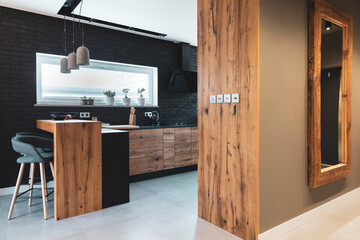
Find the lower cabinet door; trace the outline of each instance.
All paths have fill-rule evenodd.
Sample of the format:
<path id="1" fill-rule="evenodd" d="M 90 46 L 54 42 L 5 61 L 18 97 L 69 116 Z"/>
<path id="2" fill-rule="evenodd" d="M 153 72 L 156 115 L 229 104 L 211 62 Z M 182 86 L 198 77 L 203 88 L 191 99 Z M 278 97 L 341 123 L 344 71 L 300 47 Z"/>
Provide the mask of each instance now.
<path id="1" fill-rule="evenodd" d="M 163 137 L 159 138 L 159 131 L 156 131 L 156 134 L 149 136 L 152 132 L 148 130 L 136 130 L 130 132 L 129 161 L 130 175 L 134 175 L 146 173 L 163 170 L 164 160 L 164 151 L 162 138 Z M 143 134 L 140 132 L 144 131 Z"/>
<path id="2" fill-rule="evenodd" d="M 175 167 L 180 167 L 185 166 L 192 165 L 192 143 L 191 132 L 191 128 L 176 128 L 175 131 Z"/>

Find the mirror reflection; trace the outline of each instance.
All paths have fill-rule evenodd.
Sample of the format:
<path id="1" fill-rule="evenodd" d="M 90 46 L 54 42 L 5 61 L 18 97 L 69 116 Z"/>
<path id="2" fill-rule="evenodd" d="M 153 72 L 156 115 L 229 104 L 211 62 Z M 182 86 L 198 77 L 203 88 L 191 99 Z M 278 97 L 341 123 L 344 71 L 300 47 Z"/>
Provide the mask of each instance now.
<path id="1" fill-rule="evenodd" d="M 342 93 L 341 86 L 342 80 L 341 76 L 342 70 L 342 49 L 343 47 L 342 28 L 330 22 L 323 19 L 322 24 L 321 53 L 321 168 L 329 167 L 341 163 L 341 105 Z"/>

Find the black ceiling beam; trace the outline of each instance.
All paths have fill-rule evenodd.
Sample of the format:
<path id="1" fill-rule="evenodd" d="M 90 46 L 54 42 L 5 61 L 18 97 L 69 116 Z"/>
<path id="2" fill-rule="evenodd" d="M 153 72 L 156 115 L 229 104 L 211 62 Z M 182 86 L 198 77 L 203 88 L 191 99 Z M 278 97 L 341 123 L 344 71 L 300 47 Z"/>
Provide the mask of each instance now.
<path id="1" fill-rule="evenodd" d="M 75 9 L 81 2 L 83 0 L 66 0 L 62 7 L 61 8 L 58 12 L 57 14 L 67 16 L 71 16 L 71 14 Z"/>
<path id="2" fill-rule="evenodd" d="M 83 0 L 67 0 L 57 14 L 61 15 L 71 17 L 82 20 L 87 21 L 91 23 L 95 23 L 109 26 L 122 29 L 125 30 L 137 32 L 141 33 L 155 36 L 160 37 L 164 37 L 168 35 L 161 33 L 142 29 L 129 26 L 115 23 L 101 20 L 84 16 L 77 15 L 72 13 L 75 9 L 81 2 Z"/>

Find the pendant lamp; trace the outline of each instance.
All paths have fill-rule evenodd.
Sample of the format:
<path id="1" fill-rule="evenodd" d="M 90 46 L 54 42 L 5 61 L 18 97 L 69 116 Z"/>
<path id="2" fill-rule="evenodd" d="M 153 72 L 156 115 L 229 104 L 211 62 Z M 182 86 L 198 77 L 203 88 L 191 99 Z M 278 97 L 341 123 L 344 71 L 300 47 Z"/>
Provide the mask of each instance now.
<path id="1" fill-rule="evenodd" d="M 66 29 L 66 18 L 64 14 L 64 35 L 63 33 L 64 39 L 64 51 L 65 53 L 64 58 L 61 59 L 60 64 L 60 72 L 63 73 L 71 73 L 71 71 L 68 67 L 67 51 L 66 44 L 66 36 L 67 38 Z"/>
<path id="2" fill-rule="evenodd" d="M 79 65 L 88 66 L 90 63 L 90 56 L 89 49 L 84 46 L 84 25 L 82 22 L 82 31 L 81 29 L 82 35 L 82 46 L 78 47 L 77 50 L 77 64 Z M 81 12 L 82 8 L 83 0 L 81 2 L 80 10 L 79 19 L 81 19 Z"/>
<path id="3" fill-rule="evenodd" d="M 73 38 L 72 42 L 73 48 L 73 52 L 68 55 L 68 68 L 73 70 L 77 70 L 79 69 L 79 65 L 76 62 L 75 44 L 75 19 L 73 14 Z"/>

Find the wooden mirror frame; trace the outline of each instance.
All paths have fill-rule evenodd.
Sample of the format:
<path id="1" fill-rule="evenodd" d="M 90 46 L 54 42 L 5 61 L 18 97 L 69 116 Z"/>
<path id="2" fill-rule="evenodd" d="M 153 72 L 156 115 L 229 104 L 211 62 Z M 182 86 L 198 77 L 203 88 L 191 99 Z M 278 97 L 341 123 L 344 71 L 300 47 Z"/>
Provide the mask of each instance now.
<path id="1" fill-rule="evenodd" d="M 351 172 L 351 92 L 352 70 L 353 38 L 353 20 L 351 16 L 323 0 L 310 0 L 309 11 L 309 41 L 308 56 L 309 60 L 308 65 L 308 163 L 309 187 L 313 188 L 321 186 L 348 176 Z M 342 74 L 341 72 L 342 82 L 342 101 L 341 124 L 341 163 L 327 168 L 321 169 L 321 40 L 322 34 L 321 23 L 322 19 L 332 22 L 342 28 L 343 34 Z"/>

